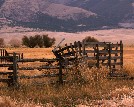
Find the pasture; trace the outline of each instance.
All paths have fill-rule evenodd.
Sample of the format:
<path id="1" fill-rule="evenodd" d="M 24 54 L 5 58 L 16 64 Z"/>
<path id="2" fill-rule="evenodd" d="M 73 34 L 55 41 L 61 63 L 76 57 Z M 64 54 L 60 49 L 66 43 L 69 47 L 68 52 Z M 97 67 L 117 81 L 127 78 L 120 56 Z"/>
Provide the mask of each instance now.
<path id="1" fill-rule="evenodd" d="M 86 65 L 83 67 L 75 68 L 68 70 L 68 74 L 65 78 L 70 81 L 66 83 L 62 86 L 57 85 L 59 84 L 53 83 L 49 83 L 49 81 L 54 81 L 58 78 L 54 77 L 55 78 L 30 79 L 24 79 L 20 80 L 21 82 L 19 89 L 17 89 L 5 87 L 5 84 L 1 83 L 0 84 L 1 85 L 0 90 L 0 95 L 2 96 L 1 100 L 4 102 L 0 103 L 0 107 L 3 104 L 3 106 L 7 104 L 13 107 L 27 106 L 27 107 L 31 106 L 32 107 L 36 106 L 53 107 L 53 106 L 58 107 L 81 107 L 84 105 L 88 107 L 93 106 L 102 106 L 109 107 L 113 105 L 118 106 L 128 106 L 132 107 L 134 103 L 134 82 L 133 80 L 121 79 L 115 79 L 117 78 L 112 79 L 108 79 L 107 77 L 108 69 L 103 67 L 99 68 L 101 69 L 95 68 L 93 68 L 89 69 Z M 52 48 L 33 48 L 35 49 L 29 48 L 7 48 L 6 50 L 9 52 L 13 52 L 24 53 L 24 57 L 27 58 L 53 58 L 55 57 L 52 52 Z M 125 46 L 124 49 L 124 72 L 126 72 L 130 74 L 128 75 L 134 76 L 134 47 L 132 46 Z M 27 75 L 34 75 L 41 74 L 46 71 L 42 70 L 44 71 L 34 70 L 36 71 L 23 71 L 20 73 Z M 30 66 L 34 66 L 33 64 L 29 63 Z M 79 73 L 76 72 L 79 71 Z"/>
<path id="2" fill-rule="evenodd" d="M 67 70 L 69 73 L 65 78 L 68 82 L 61 86 L 60 85 L 52 81 L 56 81 L 58 79 L 55 77 L 50 78 L 34 79 L 21 79 L 20 82 L 21 83 L 20 87 L 16 89 L 11 87 L 9 88 L 6 84 L 0 83 L 0 107 L 113 107 L 111 106 L 117 107 L 121 106 L 126 107 L 133 107 L 134 103 L 134 80 L 120 79 L 121 78 L 108 79 L 107 77 L 108 69 L 103 67 L 99 69 L 95 68 L 89 69 L 86 64 L 84 67 L 75 68 Z M 134 76 L 134 29 L 117 29 L 103 30 L 72 33 L 59 32 L 39 31 L 31 29 L 17 28 L 11 28 L 7 27 L 0 30 L 0 36 L 5 39 L 5 42 L 8 43 L 10 39 L 15 38 L 20 40 L 24 36 L 33 36 L 37 34 L 41 35 L 46 34 L 51 37 L 56 37 L 56 46 L 62 38 L 65 38 L 65 43 L 68 43 L 81 40 L 88 36 L 92 36 L 96 38 L 100 41 L 107 41 L 116 42 L 123 39 L 124 47 L 124 72 L 127 72 L 130 76 Z M 52 48 L 6 48 L 7 51 L 10 52 L 24 53 L 24 58 L 55 58 L 52 52 Z M 31 75 L 39 75 L 45 72 L 54 72 L 49 70 L 36 70 L 32 71 L 21 71 L 21 74 L 33 76 Z M 28 66 L 35 66 L 36 64 L 29 63 Z M 5 71 L 5 69 L 1 69 L 1 71 Z"/>

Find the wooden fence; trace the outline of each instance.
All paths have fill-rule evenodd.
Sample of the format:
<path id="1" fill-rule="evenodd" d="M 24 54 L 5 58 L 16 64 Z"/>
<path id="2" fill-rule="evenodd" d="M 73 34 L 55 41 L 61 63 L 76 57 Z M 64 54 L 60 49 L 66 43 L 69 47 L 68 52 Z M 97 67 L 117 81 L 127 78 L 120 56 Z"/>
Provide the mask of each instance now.
<path id="1" fill-rule="evenodd" d="M 56 57 L 55 59 L 25 59 L 23 58 L 23 54 L 15 53 L 11 53 L 9 54 L 6 50 L 2 49 L 1 50 L 1 54 L 0 58 L 1 62 L 0 67 L 8 67 L 8 70 L 12 70 L 13 71 L 1 72 L 0 71 L 0 75 L 8 75 L 8 78 L 6 79 L 0 79 L 0 82 L 7 82 L 9 86 L 18 84 L 18 78 L 33 78 L 52 77 L 58 77 L 59 79 L 59 83 L 62 84 L 63 82 L 63 77 L 62 79 L 63 73 L 64 72 L 62 72 L 64 68 L 68 68 L 71 64 L 73 67 L 73 65 L 77 66 L 76 62 L 79 63 L 81 63 L 81 59 L 83 61 L 87 61 L 93 60 L 95 61 L 94 65 L 92 65 L 89 63 L 90 66 L 95 66 L 99 68 L 101 66 L 105 66 L 109 68 L 109 72 L 110 76 L 116 76 L 117 74 L 116 70 L 118 69 L 122 69 L 123 65 L 123 44 L 121 40 L 120 43 L 118 43 L 114 44 L 109 42 L 83 42 L 77 41 L 79 42 L 74 42 L 74 44 L 70 43 L 69 45 L 67 44 L 66 43 L 64 47 L 59 47 L 58 49 L 54 50 L 53 51 L 53 52 Z M 58 70 L 58 73 L 56 74 L 47 74 L 32 76 L 18 76 L 18 72 L 21 72 L 21 70 L 33 70 L 35 69 L 39 70 L 46 69 L 54 69 Z M 45 63 L 45 64 L 41 66 L 31 67 L 20 67 L 19 64 L 22 63 L 27 63 L 29 62 L 33 62 L 34 65 L 36 61 L 37 62 L 41 62 Z"/>
<path id="2" fill-rule="evenodd" d="M 13 59 L 11 64 L 11 62 L 7 64 L 8 63 L 4 64 L 1 64 L 0 68 L 1 67 L 8 67 L 8 70 L 12 70 L 13 71 L 4 72 L 0 72 L 0 75 L 8 75 L 8 78 L 4 79 L 0 79 L 0 82 L 5 82 L 9 85 L 7 86 L 16 86 L 18 83 L 18 78 L 22 79 L 23 78 L 29 78 L 27 79 L 35 78 L 50 77 L 57 77 L 58 75 L 59 79 L 59 83 L 61 84 L 63 83 L 62 76 L 62 65 L 60 61 L 61 60 L 56 58 L 54 59 L 22 59 L 18 57 L 16 53 L 13 53 L 13 56 L 6 56 L 6 60 L 8 61 L 8 58 L 12 58 Z M 23 76 L 18 76 L 18 73 L 22 71 L 20 70 L 35 70 L 35 69 L 39 70 L 46 69 L 58 69 L 59 71 L 59 73 L 57 74 L 47 74 L 32 76 L 27 76 L 21 75 Z M 36 67 L 19 67 L 20 62 L 21 63 L 25 64 L 23 63 L 27 63 L 29 62 L 33 62 L 35 64 L 34 62 L 45 62 L 52 63 L 56 62 L 59 64 L 54 66 L 50 65 L 50 67 L 48 64 Z"/>
<path id="3" fill-rule="evenodd" d="M 83 51 L 85 53 L 83 54 L 87 56 L 86 58 L 90 60 L 96 60 L 97 64 L 96 62 L 96 67 L 98 67 L 99 69 L 100 65 L 108 67 L 110 70 L 110 75 L 113 75 L 117 69 L 122 69 L 123 65 L 123 45 L 121 40 L 120 43 L 115 43 L 117 44 L 103 42 L 95 43 L 85 43 L 85 45 L 83 45 L 91 48 L 86 49 L 85 47 Z M 93 56 L 90 55 L 93 54 Z"/>
<path id="4" fill-rule="evenodd" d="M 1 67 L 8 68 L 8 71 L 6 71 L 0 72 L 0 75 L 5 76 L 3 75 L 7 75 L 8 78 L 4 79 L 6 78 L 2 79 L 0 79 L 0 82 L 4 82 L 8 83 L 9 86 L 14 84 L 17 80 L 17 78 L 16 74 L 17 74 L 15 70 L 17 66 L 18 65 L 15 66 L 16 61 L 15 63 L 16 59 L 21 60 L 19 59 L 23 59 L 23 53 L 19 54 L 21 53 L 16 53 L 14 56 L 14 53 L 9 53 L 4 49 L 0 49 L 0 54 L 1 52 L 0 59 L 0 63 L 1 61 L 0 66 Z"/>
<path id="5" fill-rule="evenodd" d="M 109 73 L 110 75 L 114 75 L 115 71 L 118 69 L 122 69 L 123 65 L 123 44 L 121 40 L 119 44 L 118 42 L 115 44 L 108 42 L 83 42 L 77 41 L 79 42 L 74 42 L 74 44 L 72 44 L 72 43 L 68 45 L 66 43 L 65 45 L 62 49 L 62 47 L 59 47 L 59 49 L 55 50 L 54 53 L 56 57 L 62 59 L 66 66 L 67 65 L 68 65 L 70 61 L 75 60 L 83 59 L 88 60 L 93 60 L 97 62 L 93 65 L 90 64 L 90 66 L 95 66 L 99 68 L 100 66 L 104 66 L 108 67 L 110 71 Z"/>

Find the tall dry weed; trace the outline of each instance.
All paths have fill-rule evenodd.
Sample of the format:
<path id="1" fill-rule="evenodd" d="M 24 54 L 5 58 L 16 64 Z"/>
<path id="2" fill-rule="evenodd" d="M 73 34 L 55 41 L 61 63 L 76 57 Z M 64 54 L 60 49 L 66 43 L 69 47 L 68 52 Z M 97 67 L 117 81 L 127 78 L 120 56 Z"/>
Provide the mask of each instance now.
<path id="1" fill-rule="evenodd" d="M 131 62 L 127 63 L 126 63 L 123 68 L 124 72 L 126 72 L 129 76 L 134 77 L 134 63 L 129 63 Z"/>

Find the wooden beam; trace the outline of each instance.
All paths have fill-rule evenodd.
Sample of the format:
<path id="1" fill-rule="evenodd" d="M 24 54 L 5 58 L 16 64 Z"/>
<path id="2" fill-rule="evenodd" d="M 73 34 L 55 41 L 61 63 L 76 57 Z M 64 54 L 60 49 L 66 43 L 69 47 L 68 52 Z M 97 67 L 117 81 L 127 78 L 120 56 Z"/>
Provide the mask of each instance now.
<path id="1" fill-rule="evenodd" d="M 10 75 L 14 73 L 12 72 L 0 72 L 0 75 L 8 75 L 9 74 Z"/>
<path id="2" fill-rule="evenodd" d="M 18 85 L 17 76 L 17 58 L 16 53 L 13 53 L 13 86 L 17 86 Z"/>
<path id="3" fill-rule="evenodd" d="M 37 61 L 44 62 L 54 62 L 58 60 L 57 58 L 53 59 L 20 59 L 16 61 L 21 62 L 33 62 Z"/>

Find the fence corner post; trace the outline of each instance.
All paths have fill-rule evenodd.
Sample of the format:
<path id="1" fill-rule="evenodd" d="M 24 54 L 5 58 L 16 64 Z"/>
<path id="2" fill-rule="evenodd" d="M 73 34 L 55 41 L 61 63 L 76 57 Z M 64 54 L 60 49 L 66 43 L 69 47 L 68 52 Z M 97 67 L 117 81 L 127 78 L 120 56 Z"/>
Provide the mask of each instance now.
<path id="1" fill-rule="evenodd" d="M 18 85 L 17 76 L 17 57 L 15 51 L 13 54 L 13 86 L 17 86 Z"/>

